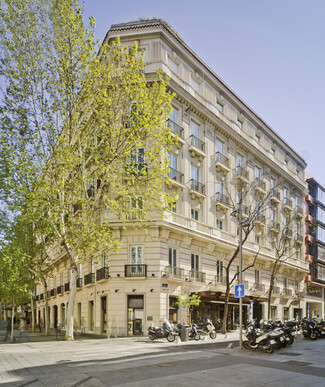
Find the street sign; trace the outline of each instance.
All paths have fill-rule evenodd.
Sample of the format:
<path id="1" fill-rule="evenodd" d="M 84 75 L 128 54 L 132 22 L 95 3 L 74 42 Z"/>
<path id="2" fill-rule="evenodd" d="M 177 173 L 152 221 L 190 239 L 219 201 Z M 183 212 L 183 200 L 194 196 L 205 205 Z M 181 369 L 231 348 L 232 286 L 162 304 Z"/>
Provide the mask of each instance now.
<path id="1" fill-rule="evenodd" d="M 243 284 L 238 284 L 240 285 L 235 285 L 235 297 L 237 298 L 244 297 L 245 295 L 245 285 Z"/>

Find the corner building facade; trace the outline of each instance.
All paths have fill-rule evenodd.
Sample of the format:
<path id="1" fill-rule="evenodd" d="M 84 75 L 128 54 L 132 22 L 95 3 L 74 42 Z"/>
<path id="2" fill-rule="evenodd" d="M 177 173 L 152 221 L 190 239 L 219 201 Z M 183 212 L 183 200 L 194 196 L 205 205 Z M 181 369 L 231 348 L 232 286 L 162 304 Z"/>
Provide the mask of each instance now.
<path id="1" fill-rule="evenodd" d="M 75 308 L 75 324 L 77 329 L 113 336 L 145 335 L 151 322 L 158 325 L 166 318 L 176 322 L 186 321 L 188 311 L 177 308 L 176 297 L 182 293 L 198 292 L 201 297 L 201 305 L 192 312 L 193 319 L 211 319 L 218 327 L 224 316 L 225 280 L 225 264 L 238 245 L 238 221 L 230 215 L 233 209 L 232 202 L 236 200 L 236 185 L 239 180 L 248 184 L 254 183 L 255 188 L 243 207 L 243 215 L 253 207 L 256 199 L 271 191 L 270 205 L 243 246 L 243 259 L 244 267 L 253 262 L 256 252 L 260 250 L 254 266 L 243 274 L 246 295 L 243 300 L 245 322 L 251 310 L 254 318 L 266 318 L 266 300 L 274 254 L 267 235 L 277 231 L 288 216 L 295 221 L 291 233 L 294 243 L 277 277 L 272 297 L 271 317 L 286 319 L 306 314 L 295 296 L 295 288 L 303 289 L 308 267 L 304 257 L 304 198 L 306 193 L 304 172 L 306 165 L 303 159 L 286 143 L 210 69 L 203 62 L 166 23 L 160 20 L 152 20 L 113 25 L 105 38 L 104 45 L 119 36 L 123 45 L 130 45 L 136 39 L 144 55 L 146 77 L 150 80 L 156 70 L 161 69 L 170 77 L 170 88 L 176 95 L 173 101 L 173 110 L 168 123 L 179 139 L 178 145 L 169 154 L 170 165 L 169 180 L 165 190 L 178 193 L 178 199 L 162 219 L 148 224 L 146 230 L 134 229 L 132 221 L 123 225 L 116 219 L 111 221 L 114 234 L 123 244 L 118 254 L 109 255 L 101 250 L 89 264 L 80 265 Z M 51 327 L 58 321 L 64 323 L 69 291 L 69 271 L 67 259 L 62 254 L 53 266 L 48 281 L 48 289 Z M 239 304 L 232 290 L 228 319 L 230 328 L 235 329 L 239 319 Z M 37 318 L 44 317 L 44 290 L 39 285 L 36 291 Z M 232 274 L 236 272 L 236 262 Z"/>
<path id="2" fill-rule="evenodd" d="M 306 261 L 309 265 L 309 273 L 306 277 L 306 294 L 305 298 L 306 306 L 306 316 L 312 318 L 325 318 L 325 245 L 325 188 L 313 177 L 307 178 L 308 190 L 306 197 Z"/>

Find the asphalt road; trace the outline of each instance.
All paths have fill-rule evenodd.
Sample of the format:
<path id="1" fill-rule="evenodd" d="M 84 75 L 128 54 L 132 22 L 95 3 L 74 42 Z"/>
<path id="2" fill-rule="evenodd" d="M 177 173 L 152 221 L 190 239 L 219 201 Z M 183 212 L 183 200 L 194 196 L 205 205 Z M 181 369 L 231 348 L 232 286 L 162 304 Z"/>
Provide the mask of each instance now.
<path id="1" fill-rule="evenodd" d="M 167 341 L 151 342 L 146 338 L 102 339 L 92 340 L 87 338 L 73 342 L 46 341 L 17 344 L 0 344 L 0 384 L 6 386 L 83 386 L 232 386 L 253 386 L 325 386 L 325 340 L 309 341 L 303 340 L 270 355 L 259 351 L 240 351 L 238 347 L 227 349 L 228 342 L 221 339 L 184 343 L 167 343 Z"/>

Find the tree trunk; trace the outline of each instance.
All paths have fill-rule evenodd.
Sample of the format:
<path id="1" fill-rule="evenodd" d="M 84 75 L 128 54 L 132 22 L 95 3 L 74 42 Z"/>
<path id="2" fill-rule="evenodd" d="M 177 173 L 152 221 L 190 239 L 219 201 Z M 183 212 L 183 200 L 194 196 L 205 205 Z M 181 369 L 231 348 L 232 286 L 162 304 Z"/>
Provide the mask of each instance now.
<path id="1" fill-rule="evenodd" d="M 32 321 L 32 332 L 35 333 L 35 317 L 34 302 L 34 297 L 32 294 L 31 299 L 31 305 Z"/>
<path id="2" fill-rule="evenodd" d="M 13 342 L 14 340 L 14 314 L 15 310 L 14 301 L 13 299 L 12 311 L 11 320 L 11 340 L 9 341 Z"/>
<path id="3" fill-rule="evenodd" d="M 44 323 L 45 327 L 45 335 L 48 336 L 49 334 L 49 320 L 48 303 L 48 296 L 47 292 L 48 288 L 46 280 L 44 276 L 41 277 L 43 284 L 44 288 L 44 292 L 45 310 L 45 319 Z M 38 323 L 41 324 L 41 322 Z"/>
<path id="4" fill-rule="evenodd" d="M 227 278 L 227 284 L 225 298 L 224 309 L 224 313 L 222 329 L 222 333 L 225 334 L 227 331 L 228 312 L 229 303 L 230 289 L 229 281 Z"/>
<path id="5" fill-rule="evenodd" d="M 66 320 L 66 337 L 65 337 L 67 341 L 71 341 L 74 340 L 73 330 L 74 326 L 74 309 L 75 297 L 77 289 L 77 285 L 76 282 L 78 274 L 77 273 L 77 268 L 76 264 L 71 264 L 71 274 L 70 291 L 68 304 Z"/>
<path id="6" fill-rule="evenodd" d="M 269 291 L 268 290 L 267 312 L 268 320 L 270 320 L 271 316 L 271 297 L 274 285 L 276 270 L 276 266 L 277 268 L 276 262 L 273 267 L 270 280 Z"/>

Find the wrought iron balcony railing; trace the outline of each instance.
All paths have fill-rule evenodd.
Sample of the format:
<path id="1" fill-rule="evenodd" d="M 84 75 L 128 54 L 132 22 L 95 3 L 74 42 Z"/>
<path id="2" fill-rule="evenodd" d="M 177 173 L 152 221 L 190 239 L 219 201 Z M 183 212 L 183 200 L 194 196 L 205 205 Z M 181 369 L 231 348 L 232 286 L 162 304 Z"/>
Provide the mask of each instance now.
<path id="1" fill-rule="evenodd" d="M 247 169 L 246 169 L 242 166 L 238 166 L 237 165 L 236 170 L 237 177 L 244 178 L 242 179 L 248 180 L 249 178 L 249 174 Z"/>
<path id="2" fill-rule="evenodd" d="M 70 282 L 69 282 L 64 285 L 65 291 L 66 292 L 70 290 Z"/>
<path id="3" fill-rule="evenodd" d="M 293 292 L 292 293 L 292 289 L 287 288 L 283 288 L 282 294 L 285 296 L 292 296 Z"/>
<path id="4" fill-rule="evenodd" d="M 224 193 L 218 192 L 216 194 L 216 202 L 218 202 L 222 203 L 226 205 L 230 205 L 230 200 L 228 196 L 223 194 Z"/>
<path id="5" fill-rule="evenodd" d="M 191 179 L 190 182 L 190 186 L 191 190 L 198 192 L 201 194 L 205 195 L 205 185 L 197 181 L 198 180 Z"/>
<path id="6" fill-rule="evenodd" d="M 169 266 L 165 267 L 163 275 L 164 276 L 167 278 L 173 278 L 184 279 L 184 269 L 181 268 L 176 266 Z"/>
<path id="7" fill-rule="evenodd" d="M 205 143 L 201 140 L 195 136 L 193 135 L 191 135 L 190 138 L 191 145 L 195 147 L 203 152 L 205 152 Z"/>
<path id="8" fill-rule="evenodd" d="M 109 278 L 109 268 L 107 267 L 103 267 L 99 269 L 98 269 L 96 273 L 96 280 L 98 281 Z"/>
<path id="9" fill-rule="evenodd" d="M 167 121 L 168 127 L 170 127 L 172 133 L 173 133 L 183 139 L 184 137 L 184 129 L 172 120 L 168 119 Z"/>
<path id="10" fill-rule="evenodd" d="M 63 292 L 63 285 L 61 285 L 57 287 L 57 294 L 62 294 Z"/>
<path id="11" fill-rule="evenodd" d="M 265 186 L 266 186 L 264 181 L 259 178 L 255 178 L 254 184 L 256 188 L 258 188 L 264 191 L 265 191 Z"/>
<path id="12" fill-rule="evenodd" d="M 85 275 L 84 278 L 84 285 L 93 284 L 95 281 L 95 274 L 93 273 L 89 273 Z"/>
<path id="13" fill-rule="evenodd" d="M 82 278 L 77 278 L 76 284 L 77 286 L 77 288 L 81 288 L 82 286 Z"/>
<path id="14" fill-rule="evenodd" d="M 173 180 L 181 184 L 183 184 L 184 174 L 170 167 L 169 168 L 168 177 L 172 180 Z"/>
<path id="15" fill-rule="evenodd" d="M 216 152 L 216 163 L 218 163 L 222 164 L 226 167 L 229 168 L 229 159 L 220 152 Z"/>
<path id="16" fill-rule="evenodd" d="M 145 264 L 132 264 L 130 265 L 125 265 L 125 277 L 146 277 L 147 275 L 147 265 Z"/>
<path id="17" fill-rule="evenodd" d="M 226 284 L 226 277 L 224 276 L 216 275 L 215 278 L 215 284 L 217 285 L 221 285 L 225 286 Z"/>
<path id="18" fill-rule="evenodd" d="M 191 270 L 189 273 L 189 279 L 190 281 L 194 281 L 205 282 L 206 274 L 206 273 L 194 270 Z"/>

